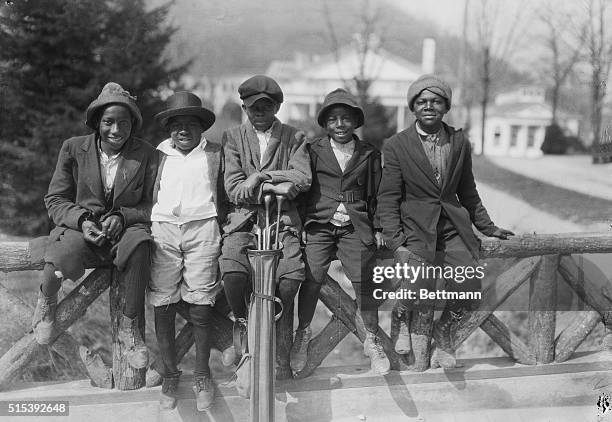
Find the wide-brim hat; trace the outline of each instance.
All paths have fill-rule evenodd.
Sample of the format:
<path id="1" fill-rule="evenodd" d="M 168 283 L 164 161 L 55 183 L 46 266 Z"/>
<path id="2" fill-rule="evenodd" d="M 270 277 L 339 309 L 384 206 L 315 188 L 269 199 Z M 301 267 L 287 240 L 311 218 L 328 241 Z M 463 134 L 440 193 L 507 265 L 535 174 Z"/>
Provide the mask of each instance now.
<path id="1" fill-rule="evenodd" d="M 408 90 L 407 95 L 408 104 L 411 111 L 414 111 L 414 102 L 423 90 L 428 90 L 440 96 L 446 100 L 447 108 L 450 111 L 452 99 L 452 90 L 448 84 L 438 76 L 431 74 L 427 74 L 421 76 L 411 84 Z"/>
<path id="2" fill-rule="evenodd" d="M 326 127 L 325 117 L 330 108 L 337 105 L 343 105 L 353 109 L 357 116 L 356 129 L 364 124 L 364 112 L 354 96 L 344 89 L 338 88 L 327 95 L 324 100 L 322 107 L 317 116 L 317 121 L 320 126 L 324 128 Z"/>
<path id="3" fill-rule="evenodd" d="M 281 88 L 275 80 L 265 75 L 256 75 L 243 82 L 238 88 L 238 92 L 242 101 L 245 106 L 250 107 L 258 100 L 265 98 L 269 99 L 278 104 L 282 103 L 284 98 Z"/>
<path id="4" fill-rule="evenodd" d="M 210 110 L 202 106 L 202 103 L 199 97 L 192 93 L 187 91 L 179 91 L 170 96 L 166 101 L 166 108 L 154 116 L 154 118 L 161 126 L 166 127 L 169 119 L 176 116 L 195 116 L 201 121 L 204 131 L 210 128 L 214 123 L 216 119 L 215 114 Z"/>
<path id="5" fill-rule="evenodd" d="M 90 103 L 86 111 L 86 125 L 93 129 L 97 129 L 97 119 L 99 110 L 109 105 L 117 104 L 126 106 L 129 110 L 132 116 L 136 121 L 136 130 L 142 126 L 143 119 L 140 111 L 136 103 L 136 97 L 130 95 L 130 93 L 124 89 L 118 84 L 114 82 L 110 82 L 105 85 L 97 98 Z"/>

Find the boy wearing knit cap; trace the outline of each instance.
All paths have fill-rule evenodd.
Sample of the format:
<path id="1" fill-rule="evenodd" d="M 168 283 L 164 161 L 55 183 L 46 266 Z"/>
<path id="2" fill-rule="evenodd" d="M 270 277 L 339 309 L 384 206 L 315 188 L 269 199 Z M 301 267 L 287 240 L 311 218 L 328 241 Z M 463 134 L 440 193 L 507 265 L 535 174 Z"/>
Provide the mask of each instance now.
<path id="1" fill-rule="evenodd" d="M 248 121 L 223 133 L 225 160 L 225 187 L 230 201 L 229 212 L 223 228 L 223 240 L 220 267 L 226 296 L 236 319 L 235 331 L 246 332 L 247 300 L 251 285 L 249 277 L 251 269 L 246 254 L 246 248 L 256 248 L 255 227 L 258 221 L 265 221 L 263 198 L 265 194 L 281 195 L 289 199 L 283 203 L 279 239 L 283 246 L 283 253 L 277 269 L 278 282 L 277 293 L 283 303 L 284 312 L 277 325 L 277 359 L 278 363 L 277 378 L 290 378 L 289 349 L 292 334 L 293 300 L 304 277 L 304 265 L 301 254 L 299 236 L 302 229 L 302 223 L 293 199 L 300 193 L 308 190 L 312 179 L 304 133 L 279 121 L 275 116 L 283 100 L 283 93 L 275 80 L 263 75 L 257 75 L 243 82 L 238 89 Z M 276 216 L 275 205 L 271 211 Z M 279 326 L 288 326 L 280 331 Z"/>
<path id="2" fill-rule="evenodd" d="M 318 116 L 318 124 L 327 131 L 327 136 L 309 142 L 310 161 L 313 177 L 310 191 L 303 196 L 305 223 L 305 241 L 306 281 L 300 288 L 298 303 L 299 323 L 291 353 L 291 368 L 298 373 L 306 366 L 308 344 L 312 334 L 310 327 L 320 292 L 332 260 L 337 258 L 341 261 L 345 273 L 353 285 L 367 333 L 364 343 L 364 353 L 371 358 L 371 369 L 378 374 L 387 374 L 391 365 L 378 338 L 378 306 L 371 294 L 372 278 L 368 276 L 368 270 L 376 249 L 384 245 L 381 233 L 374 230 L 372 219 L 374 212 L 373 205 L 381 175 L 380 154 L 373 146 L 361 140 L 353 131 L 364 124 L 364 113 L 354 97 L 344 89 L 336 89 L 327 95 Z"/>
<path id="3" fill-rule="evenodd" d="M 408 89 L 408 104 L 415 117 L 415 122 L 406 129 L 388 139 L 383 150 L 385 162 L 378 198 L 378 214 L 387 246 L 394 251 L 396 261 L 416 266 L 429 265 L 447 267 L 474 266 L 479 258 L 479 241 L 472 230 L 472 224 L 484 235 L 505 239 L 514 233 L 495 226 L 483 205 L 477 191 L 472 170 L 470 143 L 461 130 L 453 128 L 442 121 L 452 104 L 452 90 L 446 82 L 434 75 L 422 75 Z M 428 348 L 422 345 L 428 341 L 428 333 L 418 329 L 410 333 L 409 323 L 423 328 L 415 320 L 421 320 L 433 307 L 427 300 L 399 300 L 394 310 L 394 318 L 399 318 L 400 333 L 394 349 L 401 354 L 409 354 L 413 345 L 420 344 L 414 350 L 416 362 L 426 362 L 428 357 L 417 354 Z M 456 363 L 451 335 L 456 323 L 475 303 L 457 300 L 447 300 L 442 316 L 434 326 L 435 352 L 431 361 L 432 366 L 454 367 Z M 446 290 L 458 292 L 480 290 L 480 279 L 474 278 L 470 280 L 446 279 Z M 421 277 L 403 286 L 416 292 L 421 288 L 435 291 L 435 281 Z"/>

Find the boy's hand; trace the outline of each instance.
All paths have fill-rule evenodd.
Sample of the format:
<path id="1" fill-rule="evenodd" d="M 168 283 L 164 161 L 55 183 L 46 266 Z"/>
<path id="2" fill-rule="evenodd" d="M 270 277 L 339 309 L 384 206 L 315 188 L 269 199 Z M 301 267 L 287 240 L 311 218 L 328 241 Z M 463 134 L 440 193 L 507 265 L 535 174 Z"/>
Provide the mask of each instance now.
<path id="1" fill-rule="evenodd" d="M 122 219 L 117 215 L 111 215 L 102 220 L 101 225 L 101 229 L 104 234 L 108 239 L 117 240 L 123 229 Z"/>
<path id="2" fill-rule="evenodd" d="M 376 247 L 377 249 L 381 249 L 385 247 L 386 245 L 383 236 L 381 232 L 376 231 L 375 233 L 374 231 L 374 235 L 376 242 Z"/>
<path id="3" fill-rule="evenodd" d="M 265 183 L 263 189 L 264 193 L 272 193 L 278 195 L 284 195 L 287 199 L 292 200 L 299 194 L 298 190 L 292 182 L 282 182 L 277 184 Z"/>
<path id="4" fill-rule="evenodd" d="M 500 239 L 507 240 L 509 236 L 514 236 L 515 234 L 511 231 L 501 228 L 496 228 L 496 229 L 491 235 L 491 237 L 495 237 Z"/>
<path id="5" fill-rule="evenodd" d="M 236 197 L 240 201 L 245 201 L 255 199 L 255 192 L 261 183 L 263 181 L 267 178 L 261 173 L 257 172 L 250 175 L 242 184 L 238 189 Z"/>
<path id="6" fill-rule="evenodd" d="M 83 233 L 84 241 L 92 243 L 98 246 L 102 246 L 106 239 L 103 231 L 98 228 L 95 222 L 86 220 L 82 223 L 81 228 Z"/>

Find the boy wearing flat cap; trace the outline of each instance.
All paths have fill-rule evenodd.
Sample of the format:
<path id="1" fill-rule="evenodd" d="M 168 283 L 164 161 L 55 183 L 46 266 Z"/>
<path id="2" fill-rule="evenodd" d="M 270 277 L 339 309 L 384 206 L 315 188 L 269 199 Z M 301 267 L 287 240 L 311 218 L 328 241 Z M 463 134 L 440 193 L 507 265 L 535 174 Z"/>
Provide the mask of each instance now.
<path id="1" fill-rule="evenodd" d="M 361 140 L 353 131 L 364 124 L 364 113 L 354 97 L 344 89 L 336 89 L 327 95 L 317 118 L 318 124 L 327 131 L 327 136 L 316 139 L 308 143 L 313 177 L 311 189 L 300 198 L 304 204 L 306 280 L 300 287 L 298 306 L 299 323 L 291 353 L 291 366 L 294 371 L 299 372 L 305 367 L 309 340 L 312 334 L 310 326 L 318 300 L 319 293 L 333 259 L 339 259 L 347 276 L 352 283 L 367 333 L 363 346 L 365 354 L 370 357 L 372 370 L 379 374 L 387 374 L 391 365 L 378 338 L 378 304 L 373 302 L 372 289 L 372 278 L 368 276 L 368 270 L 376 249 L 383 246 L 382 234 L 374 231 L 372 217 L 375 213 L 374 202 L 381 175 L 380 154 L 373 146 Z"/>
<path id="2" fill-rule="evenodd" d="M 285 330 L 278 330 L 278 326 L 291 325 L 294 298 L 304 277 L 304 265 L 301 254 L 299 238 L 303 226 L 293 199 L 300 193 L 308 190 L 311 183 L 311 172 L 304 134 L 293 127 L 281 123 L 275 116 L 283 100 L 283 94 L 277 83 L 267 76 L 257 75 L 243 82 L 238 89 L 248 121 L 241 125 L 227 130 L 223 136 L 225 156 L 225 186 L 230 202 L 228 217 L 223 229 L 224 233 L 220 265 L 226 296 L 236 319 L 236 329 L 246 333 L 247 295 L 250 291 L 250 266 L 246 254 L 246 248 L 256 248 L 254 228 L 258 220 L 265 221 L 263 202 L 264 194 L 282 195 L 290 201 L 284 201 L 280 226 L 280 240 L 283 245 L 283 253 L 277 269 L 278 282 L 277 293 L 283 303 L 284 311 L 277 327 L 277 339 L 284 333 L 289 337 L 278 342 L 277 355 L 278 364 L 277 379 L 292 377 L 289 362 L 289 347 L 282 347 L 291 344 L 292 326 Z"/>
<path id="3" fill-rule="evenodd" d="M 117 268 L 119 282 L 125 284 L 125 301 L 120 320 L 118 339 L 126 353 L 129 364 L 135 368 L 145 368 L 148 360 L 147 349 L 138 328 L 137 315 L 143 312 L 145 291 L 150 271 L 150 217 L 157 162 L 154 147 L 134 137 L 134 133 L 142 124 L 142 117 L 134 98 L 117 83 L 110 82 L 104 86 L 100 94 L 87 108 L 85 124 L 96 132 L 89 135 L 70 138 L 62 144 L 58 160 L 45 200 L 49 215 L 56 226 L 49 235 L 40 294 L 33 321 L 35 335 L 39 344 L 49 344 L 58 334 L 54 329 L 57 294 L 64 277 L 75 281 L 84 275 L 85 269 L 113 264 Z"/>
<path id="4" fill-rule="evenodd" d="M 218 261 L 221 239 L 220 222 L 224 221 L 227 205 L 223 182 L 223 152 L 221 146 L 207 140 L 203 134 L 215 121 L 215 113 L 203 107 L 200 99 L 191 92 L 177 92 L 168 98 L 165 109 L 155 116 L 155 120 L 169 132 L 170 137 L 159 144 L 160 163 L 153 194 L 154 202 L 151 216 L 154 245 L 152 256 L 152 272 L 148 292 L 148 300 L 154 307 L 156 335 L 164 365 L 163 381 L 159 407 L 169 409 L 176 407 L 178 382 L 181 373 L 178 369 L 175 345 L 175 318 L 179 301 L 186 303 L 193 328 L 196 356 L 194 375 L 194 391 L 198 410 L 208 409 L 214 401 L 214 390 L 209 363 L 211 340 L 210 334 L 213 308 L 218 293 L 222 289 L 218 272 Z"/>
<path id="5" fill-rule="evenodd" d="M 447 83 L 436 75 L 422 75 L 409 88 L 407 97 L 410 110 L 414 113 L 415 121 L 411 126 L 388 139 L 383 150 L 385 164 L 378 196 L 378 214 L 387 246 L 394 251 L 396 261 L 416 266 L 429 265 L 445 267 L 474 266 L 479 258 L 479 241 L 472 229 L 472 224 L 484 235 L 505 239 L 514 233 L 495 226 L 481 202 L 473 176 L 470 143 L 461 130 L 447 125 L 441 120 L 451 107 L 452 91 Z M 451 341 L 451 333 L 456 324 L 475 303 L 458 300 L 447 300 L 442 316 L 434 327 L 435 351 L 431 361 L 432 366 L 452 367 L 456 366 L 454 346 Z M 426 300 L 414 300 L 399 300 L 393 313 L 400 321 L 400 333 L 394 349 L 401 354 L 409 354 L 414 343 L 420 343 L 414 350 L 416 361 L 426 361 L 427 357 L 415 355 L 428 348 L 421 346 L 427 341 L 429 333 L 418 329 L 410 335 L 409 322 L 430 313 L 433 305 Z M 463 280 L 446 279 L 445 290 L 459 292 L 480 290 L 480 279 Z M 421 277 L 402 286 L 418 293 L 421 287 L 434 292 L 436 281 Z"/>

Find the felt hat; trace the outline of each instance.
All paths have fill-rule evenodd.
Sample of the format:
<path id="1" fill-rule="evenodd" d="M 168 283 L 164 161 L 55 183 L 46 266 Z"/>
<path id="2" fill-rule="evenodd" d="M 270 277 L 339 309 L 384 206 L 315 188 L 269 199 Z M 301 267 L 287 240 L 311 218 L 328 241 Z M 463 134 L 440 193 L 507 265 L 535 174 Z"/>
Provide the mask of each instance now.
<path id="1" fill-rule="evenodd" d="M 357 101 L 355 97 L 344 89 L 338 88 L 328 94 L 325 98 L 322 107 L 317 116 L 317 122 L 321 127 L 325 128 L 325 117 L 330 108 L 336 105 L 345 105 L 352 109 L 356 113 L 357 119 L 356 129 L 364 124 L 364 113 Z"/>
<path id="2" fill-rule="evenodd" d="M 105 85 L 97 98 L 90 103 L 86 111 L 86 125 L 93 129 L 97 129 L 97 119 L 99 110 L 109 105 L 116 104 L 127 106 L 132 116 L 136 121 L 136 129 L 139 129 L 142 125 L 142 115 L 136 103 L 136 97 L 132 96 L 118 84 L 114 82 L 110 82 Z"/>
<path id="3" fill-rule="evenodd" d="M 414 111 L 413 107 L 415 99 L 420 95 L 423 90 L 428 90 L 442 97 L 446 100 L 448 110 L 450 110 L 452 98 L 452 91 L 449 85 L 438 76 L 431 74 L 427 74 L 421 76 L 411 84 L 408 90 L 407 98 L 410 111 Z"/>
<path id="4" fill-rule="evenodd" d="M 154 116 L 154 118 L 161 126 L 166 127 L 169 119 L 176 116 L 195 116 L 201 121 L 204 132 L 214 124 L 216 118 L 214 113 L 210 110 L 202 106 L 202 103 L 199 97 L 192 93 L 187 91 L 179 91 L 170 96 L 165 103 L 166 108 Z"/>
<path id="5" fill-rule="evenodd" d="M 262 98 L 267 98 L 278 104 L 283 103 L 283 93 L 278 83 L 268 76 L 262 75 L 256 75 L 243 82 L 238 88 L 239 95 L 245 106 L 250 107 L 258 100 Z"/>

